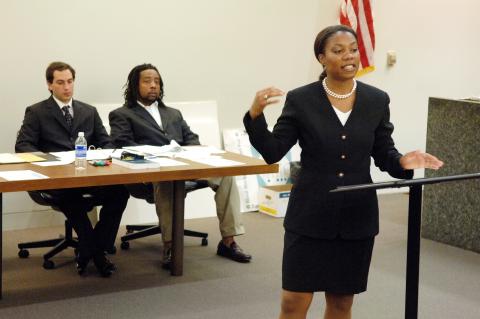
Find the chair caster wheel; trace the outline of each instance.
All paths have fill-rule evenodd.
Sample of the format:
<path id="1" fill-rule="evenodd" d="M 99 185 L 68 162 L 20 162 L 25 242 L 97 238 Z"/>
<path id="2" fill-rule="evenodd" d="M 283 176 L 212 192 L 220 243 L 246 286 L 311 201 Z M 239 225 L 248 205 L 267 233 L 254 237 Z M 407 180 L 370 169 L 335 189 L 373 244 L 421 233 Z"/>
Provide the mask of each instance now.
<path id="1" fill-rule="evenodd" d="M 19 258 L 25 258 L 29 257 L 29 251 L 25 249 L 21 249 L 18 253 Z"/>
<path id="2" fill-rule="evenodd" d="M 49 260 L 44 260 L 43 267 L 43 268 L 48 270 L 50 269 L 54 269 L 55 267 L 55 265 L 53 261 Z"/>
<path id="3" fill-rule="evenodd" d="M 130 247 L 130 245 L 128 241 L 124 241 L 126 242 L 122 242 L 121 245 L 121 249 L 124 250 L 128 250 Z"/>
<path id="4" fill-rule="evenodd" d="M 106 253 L 111 255 L 115 255 L 117 251 L 116 246 L 112 246 L 111 248 L 106 250 Z"/>
<path id="5" fill-rule="evenodd" d="M 202 238 L 201 245 L 203 246 L 207 246 L 208 244 L 208 239 L 206 238 Z"/>

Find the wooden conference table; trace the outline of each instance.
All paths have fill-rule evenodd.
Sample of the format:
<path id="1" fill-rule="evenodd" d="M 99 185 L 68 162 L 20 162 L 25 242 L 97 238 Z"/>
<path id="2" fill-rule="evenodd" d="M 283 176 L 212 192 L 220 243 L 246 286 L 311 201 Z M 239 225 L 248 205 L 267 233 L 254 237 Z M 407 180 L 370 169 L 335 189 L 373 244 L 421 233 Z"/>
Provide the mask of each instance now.
<path id="1" fill-rule="evenodd" d="M 183 236 L 184 224 L 184 214 L 185 180 L 213 177 L 274 173 L 278 172 L 278 164 L 268 165 L 262 160 L 228 152 L 222 155 L 223 158 L 244 163 L 240 165 L 223 167 L 215 167 L 179 158 L 174 159 L 190 165 L 165 167 L 152 169 L 130 169 L 116 165 L 105 167 L 96 167 L 89 165 L 86 170 L 76 171 L 73 164 L 68 165 L 43 167 L 27 163 L 23 164 L 8 164 L 0 165 L 0 171 L 25 170 L 31 170 L 49 177 L 48 179 L 39 179 L 16 181 L 7 181 L 0 177 L 0 230 L 4 229 L 2 225 L 3 213 L 2 193 L 24 191 L 97 186 L 119 184 L 125 184 L 160 181 L 174 181 L 174 205 L 173 228 L 172 259 L 171 275 L 181 276 L 183 272 L 183 252 L 184 240 Z M 2 296 L 2 235 L 0 235 L 0 299 Z"/>

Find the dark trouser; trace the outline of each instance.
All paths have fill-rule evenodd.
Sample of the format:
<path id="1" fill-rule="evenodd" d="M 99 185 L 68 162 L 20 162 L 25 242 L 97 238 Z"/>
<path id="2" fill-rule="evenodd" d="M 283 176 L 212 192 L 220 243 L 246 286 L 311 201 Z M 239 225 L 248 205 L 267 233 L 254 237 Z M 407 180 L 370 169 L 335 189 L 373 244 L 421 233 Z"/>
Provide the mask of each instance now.
<path id="1" fill-rule="evenodd" d="M 58 208 L 62 211 L 70 222 L 78 237 L 79 243 L 79 252 L 82 257 L 87 258 L 105 251 L 113 247 L 117 234 L 123 212 L 126 206 L 129 196 L 128 192 L 123 185 L 113 185 L 111 186 L 105 186 L 81 188 L 49 190 L 44 192 L 48 193 L 56 199 Z M 98 223 L 93 227 L 87 215 L 87 213 L 96 205 L 101 205 Z"/>

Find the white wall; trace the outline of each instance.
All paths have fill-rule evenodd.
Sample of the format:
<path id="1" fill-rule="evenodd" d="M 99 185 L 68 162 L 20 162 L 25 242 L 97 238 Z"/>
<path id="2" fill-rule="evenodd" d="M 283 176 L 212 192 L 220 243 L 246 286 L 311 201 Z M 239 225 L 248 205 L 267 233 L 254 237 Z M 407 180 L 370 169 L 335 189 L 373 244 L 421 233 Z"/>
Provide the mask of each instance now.
<path id="1" fill-rule="evenodd" d="M 477 33 L 480 28 L 480 21 L 477 14 L 480 10 L 480 2 L 476 0 L 420 0 L 412 2 L 393 0 L 375 1 L 375 24 L 377 31 L 377 46 L 375 54 L 377 69 L 373 74 L 365 77 L 366 81 L 387 91 L 391 99 L 391 117 L 395 127 L 394 138 L 399 149 L 405 152 L 416 149 L 425 150 L 428 101 L 428 96 L 435 96 L 451 98 L 460 98 L 480 94 L 480 86 L 478 82 L 478 73 L 480 69 L 480 62 L 477 52 L 480 48 L 480 38 Z M 392 68 L 386 66 L 386 50 L 396 50 L 399 63 Z M 423 171 L 415 172 L 415 177 L 423 177 Z"/>
<path id="2" fill-rule="evenodd" d="M 313 39 L 321 28 L 337 22 L 339 0 L 260 0 L 252 1 L 228 0 L 185 0 L 171 1 L 151 0 L 121 1 L 1 0 L 0 5 L 0 84 L 0 97 L 2 105 L 0 152 L 12 151 L 16 133 L 20 125 L 25 107 L 48 96 L 44 78 L 45 66 L 54 59 L 71 63 L 77 69 L 76 98 L 89 102 L 109 102 L 121 99 L 122 87 L 129 71 L 136 63 L 151 62 L 158 67 L 165 81 L 166 101 L 217 100 L 220 129 L 242 127 L 241 119 L 256 91 L 271 84 L 287 90 L 315 80 L 321 70 L 313 55 Z M 458 97 L 480 94 L 480 87 L 475 76 L 479 69 L 480 37 L 476 34 L 480 28 L 480 2 L 476 0 L 420 0 L 412 2 L 396 0 L 374 1 L 377 71 L 361 79 L 389 92 L 391 98 L 392 120 L 396 126 L 395 137 L 399 149 L 404 151 L 425 148 L 427 96 Z M 389 70 L 385 62 L 386 50 L 397 50 L 398 64 Z M 7 212 L 26 209 L 25 205 L 7 197 L 5 201 Z M 280 113 L 280 106 L 265 111 L 271 125 Z M 386 179 L 375 172 L 376 179 Z"/>

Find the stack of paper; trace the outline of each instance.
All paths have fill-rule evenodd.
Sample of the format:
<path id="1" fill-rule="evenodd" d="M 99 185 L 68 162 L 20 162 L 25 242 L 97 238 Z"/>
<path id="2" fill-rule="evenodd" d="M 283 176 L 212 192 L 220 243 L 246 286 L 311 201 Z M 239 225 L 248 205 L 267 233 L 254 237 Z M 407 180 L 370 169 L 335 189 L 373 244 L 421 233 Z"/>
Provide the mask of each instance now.
<path id="1" fill-rule="evenodd" d="M 14 153 L 16 154 L 8 153 L 1 153 L 0 156 L 0 164 L 8 164 L 19 163 L 32 162 L 45 161 L 46 159 L 44 158 L 31 153 Z"/>
<path id="2" fill-rule="evenodd" d="M 173 139 L 169 145 L 159 146 L 147 145 L 131 146 L 123 147 L 123 149 L 136 152 L 139 153 L 149 156 L 170 156 L 175 153 L 177 153 L 183 151 L 182 147 L 175 141 Z"/>

